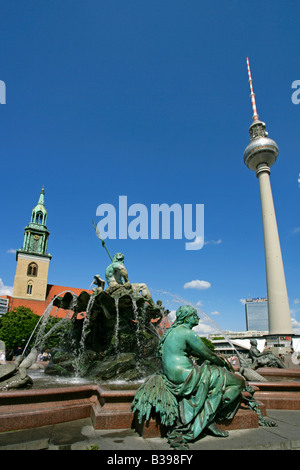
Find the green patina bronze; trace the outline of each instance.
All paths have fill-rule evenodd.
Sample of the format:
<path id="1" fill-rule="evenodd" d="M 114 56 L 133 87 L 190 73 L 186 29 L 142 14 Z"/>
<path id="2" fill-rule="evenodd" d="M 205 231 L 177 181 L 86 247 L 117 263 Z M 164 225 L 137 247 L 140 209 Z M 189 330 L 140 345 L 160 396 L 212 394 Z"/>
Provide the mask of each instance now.
<path id="1" fill-rule="evenodd" d="M 128 273 L 126 268 L 124 264 L 124 255 L 121 253 L 117 253 L 112 257 L 112 262 L 106 269 L 105 273 L 106 281 L 108 285 L 108 291 L 111 292 L 115 291 L 116 287 L 118 290 L 122 285 L 126 289 L 130 289 L 136 297 L 142 296 L 152 307 L 156 308 L 157 306 L 154 302 L 150 293 L 148 286 L 144 283 L 130 283 Z"/>
<path id="2" fill-rule="evenodd" d="M 138 389 L 132 404 L 132 411 L 137 413 L 139 421 L 149 418 L 153 412 L 159 415 L 161 423 L 168 427 L 168 441 L 172 447 L 183 448 L 187 447 L 187 443 L 196 440 L 204 430 L 218 436 L 228 436 L 227 432 L 220 429 L 216 424 L 217 420 L 234 417 L 240 403 L 241 393 L 245 386 L 245 381 L 241 376 L 234 373 L 231 364 L 225 359 L 215 354 L 204 344 L 199 336 L 191 329 L 199 323 L 197 312 L 192 306 L 181 306 L 176 313 L 176 320 L 163 336 L 160 341 L 157 354 L 161 361 L 161 372 L 151 377 Z"/>
<path id="3" fill-rule="evenodd" d="M 51 255 L 47 253 L 47 249 L 49 234 L 49 232 L 46 225 L 47 221 L 47 211 L 45 207 L 44 198 L 45 190 L 44 192 L 44 186 L 41 191 L 37 205 L 33 208 L 30 222 L 25 228 L 24 240 L 22 249 L 18 249 L 18 253 L 32 254 L 40 256 L 47 257 L 51 259 Z"/>

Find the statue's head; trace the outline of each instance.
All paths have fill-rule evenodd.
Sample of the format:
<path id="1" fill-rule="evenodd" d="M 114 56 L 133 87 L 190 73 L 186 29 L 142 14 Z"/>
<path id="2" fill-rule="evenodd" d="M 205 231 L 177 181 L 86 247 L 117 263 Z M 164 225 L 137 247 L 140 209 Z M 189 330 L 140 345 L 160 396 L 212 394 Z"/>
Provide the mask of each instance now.
<path id="1" fill-rule="evenodd" d="M 198 318 L 197 310 L 193 307 L 189 305 L 184 305 L 180 307 L 179 307 L 176 312 L 176 320 L 178 323 L 182 323 L 187 320 L 187 318 L 193 315 L 197 315 Z"/>
<path id="2" fill-rule="evenodd" d="M 168 328 L 162 337 L 160 341 L 159 346 L 157 351 L 157 355 L 158 357 L 162 357 L 163 345 L 167 337 L 172 329 L 184 324 L 189 318 L 190 317 L 195 316 L 189 324 L 192 328 L 198 324 L 199 318 L 197 312 L 197 310 L 193 307 L 189 305 L 184 305 L 180 307 L 179 307 L 176 312 L 176 319 L 170 328 Z"/>
<path id="3" fill-rule="evenodd" d="M 257 346 L 257 340 L 253 339 L 250 339 L 250 344 L 254 346 Z"/>
<path id="4" fill-rule="evenodd" d="M 121 253 L 116 253 L 113 257 L 113 262 L 124 262 L 124 255 Z"/>

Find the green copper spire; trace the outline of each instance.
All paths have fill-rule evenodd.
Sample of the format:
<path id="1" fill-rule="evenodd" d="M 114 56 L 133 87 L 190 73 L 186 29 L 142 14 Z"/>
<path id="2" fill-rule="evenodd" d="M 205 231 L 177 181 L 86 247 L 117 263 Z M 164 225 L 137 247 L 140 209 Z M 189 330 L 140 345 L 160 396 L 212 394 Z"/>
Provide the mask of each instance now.
<path id="1" fill-rule="evenodd" d="M 41 191 L 38 203 L 38 205 L 40 205 L 44 206 L 44 196 L 45 192 L 44 190 L 44 186 L 43 186 Z"/>
<path id="2" fill-rule="evenodd" d="M 47 254 L 47 246 L 48 242 L 49 232 L 46 225 L 47 219 L 47 211 L 45 207 L 44 197 L 45 193 L 44 187 L 42 187 L 41 191 L 37 205 L 33 208 L 30 222 L 25 228 L 24 240 L 22 249 L 17 251 L 19 252 L 31 254 L 35 255 L 46 256 L 51 258 L 51 255 Z"/>
<path id="3" fill-rule="evenodd" d="M 30 224 L 28 225 L 34 224 L 43 225 L 46 229 L 47 213 L 44 202 L 44 197 L 45 191 L 43 186 L 39 197 L 38 203 L 34 208 L 32 211 L 32 215 Z"/>

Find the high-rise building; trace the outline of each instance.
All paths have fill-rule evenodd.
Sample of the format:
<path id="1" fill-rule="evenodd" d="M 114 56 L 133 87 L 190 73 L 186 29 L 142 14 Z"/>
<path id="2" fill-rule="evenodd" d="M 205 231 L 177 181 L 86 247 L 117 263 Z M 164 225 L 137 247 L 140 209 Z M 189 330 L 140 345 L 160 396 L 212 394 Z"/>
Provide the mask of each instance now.
<path id="1" fill-rule="evenodd" d="M 7 313 L 9 304 L 9 302 L 7 298 L 1 298 L 0 296 L 0 316 L 6 313 Z"/>
<path id="2" fill-rule="evenodd" d="M 261 331 L 269 332 L 268 311 L 268 302 L 266 298 L 247 298 L 245 305 L 246 323 L 246 327 L 247 331 L 258 331 L 263 332 Z"/>
<path id="3" fill-rule="evenodd" d="M 263 227 L 267 289 L 268 307 L 269 331 L 269 335 L 292 335 L 293 333 L 283 264 L 275 212 L 270 181 L 270 168 L 275 162 L 279 152 L 276 142 L 268 137 L 268 134 L 265 129 L 265 123 L 260 121 L 257 113 L 255 97 L 253 90 L 251 73 L 248 59 L 247 57 L 248 74 L 250 87 L 253 116 L 253 121 L 249 128 L 250 138 L 250 142 L 244 153 L 244 162 L 249 169 L 255 171 L 259 182 Z"/>

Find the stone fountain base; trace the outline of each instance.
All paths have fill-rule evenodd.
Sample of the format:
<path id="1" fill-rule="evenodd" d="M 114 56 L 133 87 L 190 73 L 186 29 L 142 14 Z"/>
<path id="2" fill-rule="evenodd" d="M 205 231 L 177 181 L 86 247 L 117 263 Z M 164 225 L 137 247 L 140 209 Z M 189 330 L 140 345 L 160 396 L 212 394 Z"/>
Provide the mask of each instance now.
<path id="1" fill-rule="evenodd" d="M 236 414 L 233 419 L 229 420 L 224 420 L 218 423 L 219 428 L 229 431 L 234 430 L 244 429 L 259 428 L 259 422 L 257 413 L 249 409 L 246 409 L 241 407 Z M 139 423 L 135 416 L 133 425 L 136 430 L 143 438 L 164 437 L 166 436 L 167 429 L 156 420 L 151 418 L 149 421 L 144 421 L 141 423 Z M 266 416 L 266 410 L 265 406 L 261 403 L 259 403 L 259 407 L 263 415 Z"/>
<path id="2" fill-rule="evenodd" d="M 136 390 L 113 390 L 108 386 L 89 384 L 77 386 L 71 386 L 58 388 L 15 390 L 4 391 L 0 392 L 0 432 L 33 428 L 91 417 L 95 430 L 106 429 L 114 429 L 135 428 L 139 434 L 145 438 L 165 435 L 165 430 L 159 423 L 152 419 L 147 422 L 138 423 L 130 409 Z M 249 382 L 255 389 L 254 397 L 259 404 L 262 414 L 266 416 L 266 409 L 300 410 L 300 370 L 278 369 L 273 370 L 260 369 L 259 372 L 267 377 L 275 373 L 277 380 L 264 382 Z M 258 421 L 258 414 L 242 405 L 233 419 L 219 423 L 220 427 L 227 430 L 255 428 L 259 426 Z"/>
<path id="3" fill-rule="evenodd" d="M 287 369 L 265 368 L 261 368 L 256 371 L 268 380 L 265 382 L 252 382 L 251 385 L 255 387 L 256 390 L 254 396 L 257 401 L 263 402 L 268 409 L 296 410 L 300 410 L 300 369 Z"/>
<path id="4" fill-rule="evenodd" d="M 53 389 L 42 389 L 9 391 L 0 393 L 0 431 L 2 432 L 39 427 L 90 417 L 96 430 L 103 429 L 114 429 L 135 428 L 144 438 L 164 435 L 165 430 L 153 419 L 145 423 L 139 424 L 130 409 L 136 390 L 113 390 L 97 385 L 84 385 Z M 253 428 L 258 427 L 258 417 L 256 413 L 248 409 L 240 408 L 234 419 L 221 422 L 220 427 L 228 430 Z M 265 416 L 265 407 L 261 404 L 261 411 Z"/>
<path id="5" fill-rule="evenodd" d="M 91 417 L 95 429 L 126 428 L 131 427 L 133 417 L 130 411 L 130 406 L 136 390 L 129 390 L 119 391 L 107 390 L 97 385 L 82 385 L 77 386 L 48 389 L 17 390 L 0 393 L 0 431 L 7 431 L 31 428 L 71 421 L 88 417 Z"/>

